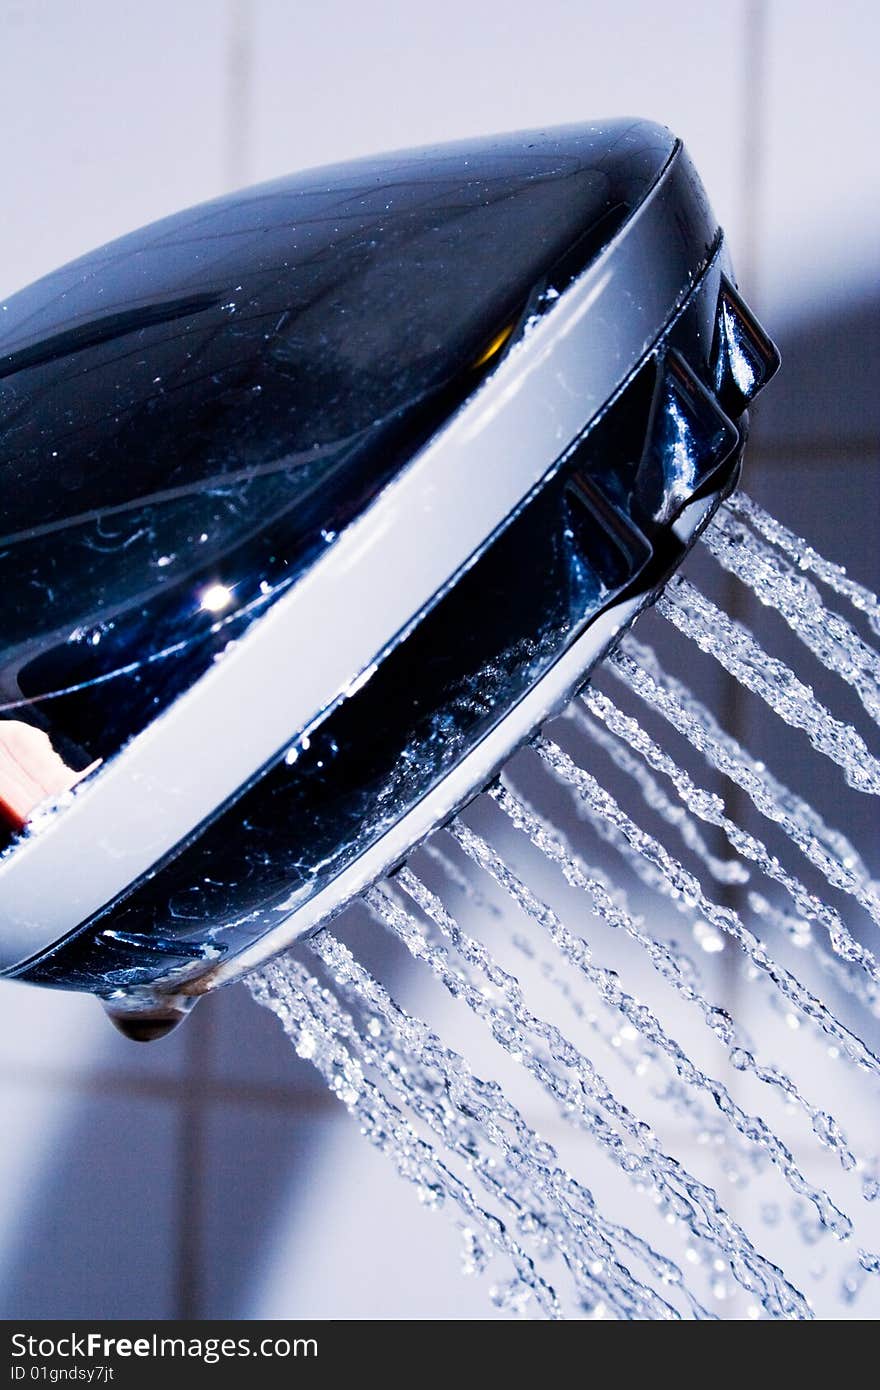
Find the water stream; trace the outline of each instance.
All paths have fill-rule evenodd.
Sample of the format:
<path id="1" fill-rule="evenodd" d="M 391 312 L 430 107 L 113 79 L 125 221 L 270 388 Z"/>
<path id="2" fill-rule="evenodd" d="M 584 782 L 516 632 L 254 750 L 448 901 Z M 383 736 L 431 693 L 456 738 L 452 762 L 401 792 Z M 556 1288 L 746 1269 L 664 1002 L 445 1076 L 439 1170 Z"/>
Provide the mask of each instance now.
<path id="1" fill-rule="evenodd" d="M 880 794 L 875 722 L 880 722 L 880 602 L 741 492 L 722 509 L 704 537 L 703 552 L 779 618 L 822 675 L 821 694 L 683 574 L 670 581 L 651 619 L 658 644 L 665 621 L 718 666 L 802 744 L 808 775 L 798 791 L 733 735 L 703 698 L 663 666 L 641 632 L 626 637 L 562 718 L 541 731 L 477 800 L 336 922 L 250 978 L 254 996 L 278 1015 L 298 1053 L 311 1061 L 363 1131 L 430 1208 L 443 1209 L 460 1228 L 464 1271 L 484 1279 L 490 1298 L 503 1315 L 619 1319 L 808 1318 L 855 1306 L 863 1317 L 880 1308 L 880 1129 L 875 1120 L 880 1069 L 880 965 L 874 933 L 880 922 L 880 891 L 867 852 L 810 803 L 811 778 L 839 777 L 850 798 Z M 382 932 L 395 961 L 393 990 L 364 960 L 358 946 Z M 865 727 L 837 714 L 862 709 Z"/>

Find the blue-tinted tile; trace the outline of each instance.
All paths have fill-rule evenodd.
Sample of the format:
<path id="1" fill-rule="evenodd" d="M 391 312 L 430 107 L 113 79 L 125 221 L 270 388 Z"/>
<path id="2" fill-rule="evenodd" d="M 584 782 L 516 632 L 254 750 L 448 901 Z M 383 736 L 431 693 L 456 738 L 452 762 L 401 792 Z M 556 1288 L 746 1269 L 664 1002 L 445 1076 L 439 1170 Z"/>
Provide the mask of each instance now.
<path id="1" fill-rule="evenodd" d="M 0 984 L 0 1078 L 30 1076 L 36 1081 L 82 1082 L 98 1074 L 139 1078 L 144 1081 L 170 1081 L 180 1074 L 186 1043 L 179 1032 L 150 1045 L 134 1043 L 123 1037 L 109 1022 L 98 1000 L 85 994 L 37 988 L 3 980 Z"/>
<path id="2" fill-rule="evenodd" d="M 62 263 L 144 223 L 223 191 L 226 29 L 212 0 L 196 0 L 182 8 L 163 0 L 155 7 L 126 9 L 108 0 L 96 0 L 87 6 L 58 6 L 43 0 L 28 0 L 26 4 L 3 7 L 3 54 L 6 77 L 0 95 L 0 118 L 5 129 L 15 129 L 15 140 L 8 142 L 4 172 L 16 212 L 0 226 L 0 296 L 11 292 Z"/>
<path id="3" fill-rule="evenodd" d="M 324 1095 L 326 1089 L 312 1066 L 298 1058 L 275 1015 L 255 1002 L 244 984 L 235 984 L 206 997 L 179 1031 L 203 1022 L 209 1031 L 210 1068 L 212 1079 L 220 1085 L 266 1088 L 283 1091 L 294 1097 L 299 1093 Z"/>
<path id="4" fill-rule="evenodd" d="M 447 1212 L 422 1207 L 411 1185 L 398 1177 L 390 1161 L 367 1143 L 339 1105 L 325 1117 L 256 1115 L 238 1106 L 212 1116 L 206 1178 L 211 1193 L 205 1242 L 205 1315 L 210 1317 L 391 1319 L 491 1317 L 494 1311 L 487 1297 L 489 1280 L 477 1281 L 462 1277 L 460 1259 L 461 1240 Z"/>
<path id="5" fill-rule="evenodd" d="M 0 1091 L 3 1109 L 3 1147 L 19 1154 L 18 1173 L 10 1173 L 11 1191 L 0 1256 L 0 1316 L 7 1318 L 167 1318 L 173 1316 L 177 1224 L 175 1174 L 178 1128 L 173 1107 L 117 1096 L 59 1099 L 57 1093 L 6 1084 Z"/>

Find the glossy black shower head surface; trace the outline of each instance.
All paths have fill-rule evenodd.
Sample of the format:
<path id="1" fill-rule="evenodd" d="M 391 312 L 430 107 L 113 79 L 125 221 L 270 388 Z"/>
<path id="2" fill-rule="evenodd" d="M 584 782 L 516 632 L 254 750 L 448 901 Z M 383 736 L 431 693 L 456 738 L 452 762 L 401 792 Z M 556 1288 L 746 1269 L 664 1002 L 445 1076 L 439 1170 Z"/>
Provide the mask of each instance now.
<path id="1" fill-rule="evenodd" d="M 364 160 L 262 185 L 180 213 L 99 249 L 14 296 L 0 309 L 0 566 L 4 596 L 0 650 L 0 967 L 8 978 L 96 993 L 131 1037 L 165 1032 L 198 994 L 236 977 L 335 914 L 476 794 L 517 747 L 568 698 L 679 563 L 738 476 L 749 402 L 776 368 L 776 352 L 737 295 L 722 236 L 684 148 L 666 129 L 631 120 L 506 136 Z"/>

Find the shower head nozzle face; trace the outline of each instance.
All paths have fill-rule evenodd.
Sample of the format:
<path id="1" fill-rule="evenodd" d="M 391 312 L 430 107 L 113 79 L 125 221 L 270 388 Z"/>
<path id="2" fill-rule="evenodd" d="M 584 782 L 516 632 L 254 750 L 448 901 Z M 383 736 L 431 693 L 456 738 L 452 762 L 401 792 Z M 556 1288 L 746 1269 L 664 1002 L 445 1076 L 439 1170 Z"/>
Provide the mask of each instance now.
<path id="1" fill-rule="evenodd" d="M 735 292 L 720 235 L 686 154 L 665 129 L 621 121 L 372 159 L 264 186 L 173 217 L 86 257 L 9 300 L 0 347 L 0 473 L 4 474 L 0 560 L 10 594 L 0 645 L 0 810 L 9 832 L 0 863 L 0 962 L 7 975 L 96 992 L 136 1015 L 230 977 L 337 910 L 467 800 L 581 679 L 677 564 L 738 473 L 747 404 L 776 366 L 773 349 Z"/>

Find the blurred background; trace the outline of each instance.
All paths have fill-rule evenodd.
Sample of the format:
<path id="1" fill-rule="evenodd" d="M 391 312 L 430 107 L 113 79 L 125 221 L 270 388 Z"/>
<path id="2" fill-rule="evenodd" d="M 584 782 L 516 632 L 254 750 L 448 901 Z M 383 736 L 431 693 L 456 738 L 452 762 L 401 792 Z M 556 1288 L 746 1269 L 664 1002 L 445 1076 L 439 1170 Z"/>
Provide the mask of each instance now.
<path id="1" fill-rule="evenodd" d="M 0 207 L 0 298 L 83 251 L 158 217 L 249 182 L 382 149 L 605 116 L 641 115 L 666 123 L 685 139 L 727 231 L 744 294 L 782 347 L 784 370 L 760 407 L 746 463 L 748 491 L 862 582 L 878 588 L 878 239 L 880 212 L 877 172 L 879 7 L 843 1 L 831 9 L 815 0 L 727 0 L 726 4 L 546 0 L 534 7 L 498 0 L 443 3 L 264 0 L 0 0 L 0 123 L 4 193 Z M 1 984 L 0 997 L 0 1317 L 484 1317 L 492 1311 L 478 1282 L 460 1277 L 457 1241 L 445 1220 L 420 1206 L 285 1040 L 275 1020 L 237 986 L 201 1004 L 185 1028 L 155 1047 L 137 1048 L 112 1031 L 94 1000 Z M 876 830 L 865 812 L 827 793 L 840 827 L 876 850 Z M 760 749 L 763 729 L 747 707 L 736 715 Z M 743 596 L 730 593 L 738 615 L 755 618 Z M 737 987 L 720 969 L 718 989 Z"/>

